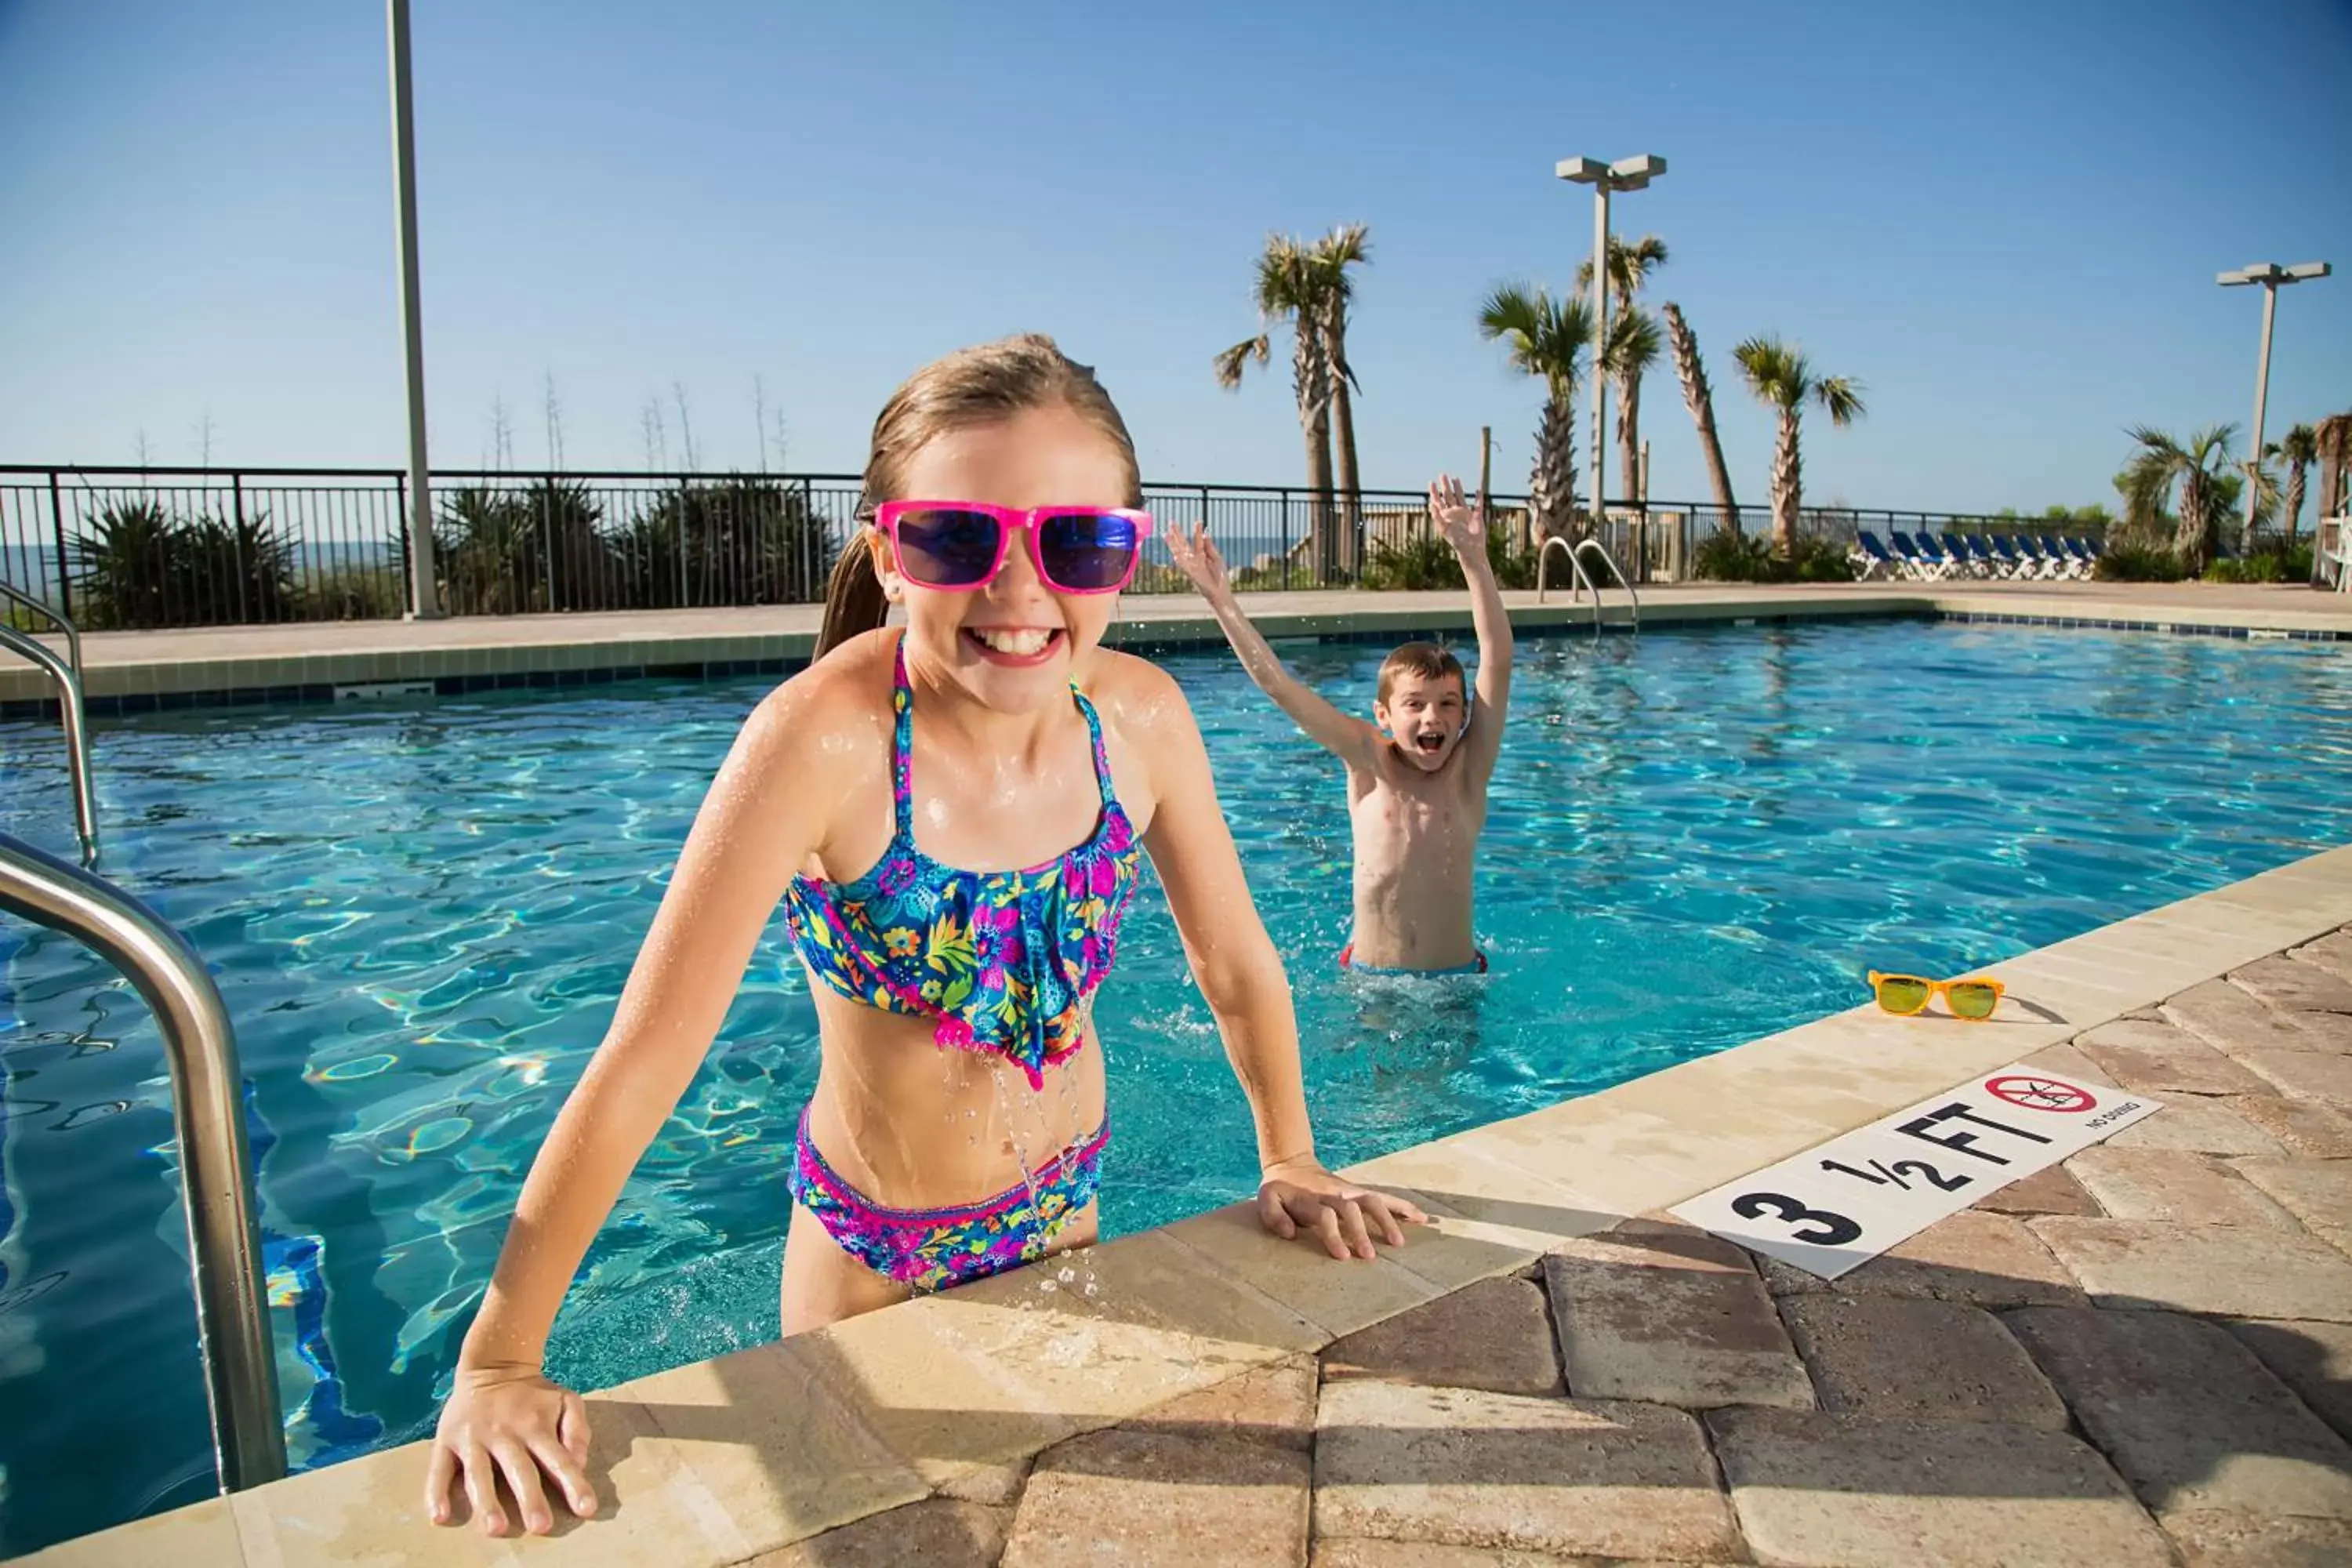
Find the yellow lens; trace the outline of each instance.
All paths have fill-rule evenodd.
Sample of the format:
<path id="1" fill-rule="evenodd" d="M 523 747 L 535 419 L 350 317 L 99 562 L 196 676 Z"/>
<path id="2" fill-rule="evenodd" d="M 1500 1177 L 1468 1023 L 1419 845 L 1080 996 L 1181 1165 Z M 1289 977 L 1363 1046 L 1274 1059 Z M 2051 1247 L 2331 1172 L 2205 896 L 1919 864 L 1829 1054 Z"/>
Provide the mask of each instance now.
<path id="1" fill-rule="evenodd" d="M 1925 1006 L 1930 993 L 1928 983 L 1915 977 L 1890 975 L 1878 977 L 1875 991 L 1876 1000 L 1882 1008 L 1896 1014 L 1907 1015 L 1918 1012 Z"/>
<path id="2" fill-rule="evenodd" d="M 1950 984 L 1947 989 L 1948 1001 L 1955 1016 L 1969 1019 L 1982 1019 L 1990 1017 L 1995 1010 L 2000 994 L 1992 985 L 1979 982 L 1962 982 Z"/>

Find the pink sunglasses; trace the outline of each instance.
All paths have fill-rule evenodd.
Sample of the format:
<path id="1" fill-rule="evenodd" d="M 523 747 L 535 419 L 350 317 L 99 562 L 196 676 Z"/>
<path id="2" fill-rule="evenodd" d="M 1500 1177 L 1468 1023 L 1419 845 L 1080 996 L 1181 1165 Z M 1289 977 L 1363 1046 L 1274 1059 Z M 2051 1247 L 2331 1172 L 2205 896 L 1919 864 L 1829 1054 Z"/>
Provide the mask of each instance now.
<path id="1" fill-rule="evenodd" d="M 890 541 L 896 570 L 910 583 L 940 591 L 973 591 L 984 587 L 1001 573 L 1015 532 L 1027 533 L 1031 560 L 1045 585 L 1054 592 L 1073 595 L 1111 594 L 1125 587 L 1137 569 L 1143 542 L 1152 534 L 1152 517 L 1144 510 L 1085 507 L 1007 508 L 969 501 L 893 500 L 878 507 L 875 524 Z"/>

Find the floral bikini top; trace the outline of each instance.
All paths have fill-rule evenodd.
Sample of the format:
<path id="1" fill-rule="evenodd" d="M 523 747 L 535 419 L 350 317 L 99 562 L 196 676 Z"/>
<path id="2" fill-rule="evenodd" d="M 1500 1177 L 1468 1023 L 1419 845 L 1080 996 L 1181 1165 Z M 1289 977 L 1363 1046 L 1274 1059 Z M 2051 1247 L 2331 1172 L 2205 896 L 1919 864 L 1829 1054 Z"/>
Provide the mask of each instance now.
<path id="1" fill-rule="evenodd" d="M 1074 684 L 1071 693 L 1087 726 L 1103 808 L 1090 837 L 1052 861 L 1023 870 L 974 872 L 947 867 L 923 854 L 914 842 L 910 780 L 912 712 L 902 641 L 894 658 L 894 835 L 876 867 L 854 880 L 837 883 L 795 876 L 783 900 L 793 942 L 814 978 L 845 997 L 890 1012 L 935 1017 L 938 1045 L 1000 1054 L 1021 1068 L 1034 1089 L 1043 1088 L 1043 1068 L 1073 1056 L 1083 1043 L 1083 1003 L 1112 966 L 1119 926 L 1139 874 L 1139 848 L 1129 819 L 1115 795 L 1097 712 Z"/>

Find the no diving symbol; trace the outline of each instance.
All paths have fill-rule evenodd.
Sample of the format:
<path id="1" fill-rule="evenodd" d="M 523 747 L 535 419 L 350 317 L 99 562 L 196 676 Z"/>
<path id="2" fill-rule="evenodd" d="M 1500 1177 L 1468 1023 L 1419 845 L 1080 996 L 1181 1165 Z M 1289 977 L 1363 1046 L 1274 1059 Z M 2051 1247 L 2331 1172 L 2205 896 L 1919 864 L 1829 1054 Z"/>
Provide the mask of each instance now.
<path id="1" fill-rule="evenodd" d="M 2036 1076 L 2004 1076 L 1989 1079 L 1984 1086 L 1988 1092 L 2009 1103 L 2033 1110 L 2075 1114 L 2089 1110 L 2097 1104 L 2095 1098 L 2087 1090 L 2062 1080 Z"/>

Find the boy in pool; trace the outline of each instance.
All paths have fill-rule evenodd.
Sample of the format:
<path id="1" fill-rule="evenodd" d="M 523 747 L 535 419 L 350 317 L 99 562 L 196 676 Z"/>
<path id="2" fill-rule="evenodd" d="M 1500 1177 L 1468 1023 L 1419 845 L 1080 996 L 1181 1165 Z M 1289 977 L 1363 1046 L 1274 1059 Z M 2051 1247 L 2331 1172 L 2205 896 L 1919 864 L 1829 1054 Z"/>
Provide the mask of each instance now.
<path id="1" fill-rule="evenodd" d="M 524 1182 L 495 1272 L 460 1351 L 425 1472 L 427 1514 L 447 1523 L 460 1489 L 485 1533 L 551 1529 L 551 1489 L 575 1515 L 593 1514 L 586 1405 L 541 1372 L 548 1335 L 569 1285 L 628 1176 L 702 1064 L 772 912 L 782 902 L 815 1002 L 820 1066 L 783 1182 L 793 1201 L 781 1274 L 782 1331 L 793 1334 L 1091 1242 L 1108 1119 L 1092 1005 L 1148 855 L 1256 1124 L 1263 1227 L 1365 1260 L 1424 1217 L 1413 1205 L 1335 1175 L 1316 1158 L 1287 979 L 1244 880 L 1196 721 L 1170 674 L 1100 642 L 1150 531 L 1132 442 L 1106 391 L 1047 338 L 1028 334 L 948 355 L 908 378 L 876 420 L 857 531 L 835 570 L 814 662 L 772 692 L 748 720 L 702 805 L 603 1042 L 571 1092 Z"/>
<path id="2" fill-rule="evenodd" d="M 1312 738 L 1346 764 L 1354 851 L 1352 934 L 1339 962 L 1361 973 L 1434 975 L 1484 972 L 1487 966 L 1472 931 L 1475 850 L 1486 819 L 1487 791 L 1500 746 L 1509 688 L 1513 643 L 1509 621 L 1486 552 L 1485 521 L 1465 500 L 1460 480 L 1443 475 L 1429 488 L 1429 512 L 1458 558 L 1469 587 L 1479 652 L 1474 708 L 1462 666 L 1452 652 L 1427 642 L 1407 643 L 1391 652 L 1379 671 L 1372 723 L 1343 712 L 1292 676 L 1240 608 L 1220 556 L 1202 525 L 1189 539 L 1172 526 L 1164 534 L 1172 557 L 1208 601 L 1249 676 Z"/>

